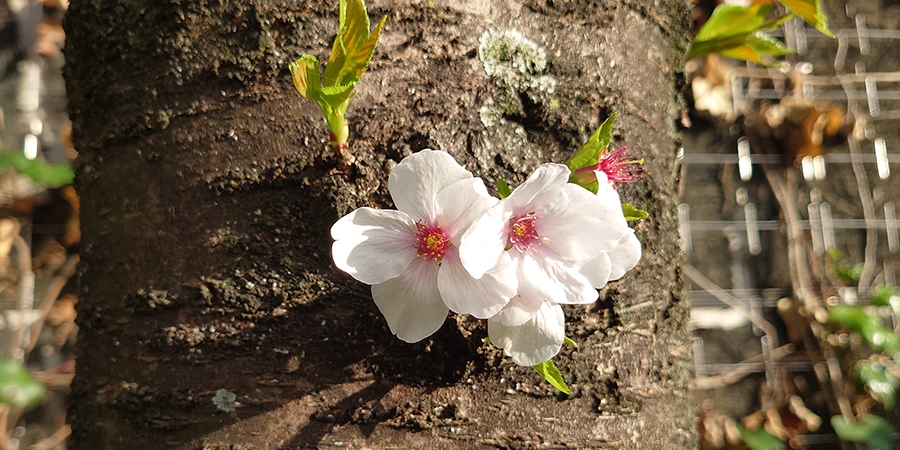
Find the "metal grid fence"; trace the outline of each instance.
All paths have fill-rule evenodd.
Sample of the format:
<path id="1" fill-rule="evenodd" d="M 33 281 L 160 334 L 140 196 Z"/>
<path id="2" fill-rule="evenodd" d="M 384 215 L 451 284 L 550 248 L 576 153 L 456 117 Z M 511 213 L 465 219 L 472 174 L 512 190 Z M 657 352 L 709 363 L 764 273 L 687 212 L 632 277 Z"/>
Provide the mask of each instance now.
<path id="1" fill-rule="evenodd" d="M 836 30 L 833 40 L 808 27 L 797 17 L 783 26 L 783 38 L 799 59 L 787 69 L 744 66 L 730 71 L 731 94 L 735 117 L 751 117 L 765 105 L 789 99 L 822 105 L 841 105 L 854 124 L 846 139 L 821 154 L 796 155 L 796 159 L 754 148 L 745 133 L 747 126 L 731 126 L 728 148 L 718 151 L 686 145 L 680 156 L 682 164 L 682 203 L 678 206 L 679 230 L 689 263 L 684 271 L 691 285 L 690 297 L 694 311 L 695 390 L 725 389 L 754 373 L 771 393 L 793 389 L 782 385 L 804 373 L 817 377 L 823 389 L 840 387 L 840 370 L 829 350 L 797 352 L 784 328 L 792 299 L 808 311 L 824 311 L 825 302 L 865 303 L 869 287 L 879 283 L 897 287 L 900 245 L 896 203 L 900 198 L 900 180 L 891 176 L 891 166 L 900 163 L 900 65 L 900 31 L 868 29 L 865 15 L 848 4 L 845 12 L 856 27 Z M 826 279 L 822 269 L 829 262 L 827 254 L 836 249 L 864 264 L 857 289 L 840 287 Z M 834 434 L 822 433 L 797 437 L 802 446 L 831 445 L 839 441 Z M 743 351 L 711 349 L 712 340 L 743 340 Z M 834 395 L 830 412 L 853 416 L 847 399 Z M 718 193 L 700 185 L 711 181 L 722 186 Z M 823 329 L 812 320 L 813 334 Z M 717 209 L 719 202 L 732 206 Z M 897 327 L 897 316 L 889 317 Z"/>

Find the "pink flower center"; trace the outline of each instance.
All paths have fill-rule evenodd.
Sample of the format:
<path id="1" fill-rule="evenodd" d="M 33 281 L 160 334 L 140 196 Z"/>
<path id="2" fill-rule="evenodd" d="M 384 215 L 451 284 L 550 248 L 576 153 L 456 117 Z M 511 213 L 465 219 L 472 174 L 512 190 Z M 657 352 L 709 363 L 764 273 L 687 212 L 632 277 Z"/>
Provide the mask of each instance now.
<path id="1" fill-rule="evenodd" d="M 507 250 L 514 246 L 520 251 L 526 251 L 536 244 L 540 244 L 542 240 L 537 231 L 536 226 L 536 218 L 533 213 L 529 213 L 521 217 L 511 219 L 510 224 L 510 231 L 508 237 L 508 241 Z"/>
<path id="2" fill-rule="evenodd" d="M 439 226 L 427 224 L 421 222 L 417 223 L 416 244 L 416 256 L 429 261 L 441 262 L 446 251 L 452 244 L 448 236 Z"/>

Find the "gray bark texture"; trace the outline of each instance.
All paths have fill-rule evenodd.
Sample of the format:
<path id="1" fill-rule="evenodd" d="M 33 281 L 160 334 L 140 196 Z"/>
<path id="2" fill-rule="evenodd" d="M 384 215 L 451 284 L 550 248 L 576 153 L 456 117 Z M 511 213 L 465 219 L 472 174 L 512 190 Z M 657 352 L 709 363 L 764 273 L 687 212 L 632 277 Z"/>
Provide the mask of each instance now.
<path id="1" fill-rule="evenodd" d="M 307 52 L 325 62 L 337 27 L 337 0 L 73 0 L 67 17 L 66 78 L 78 158 L 77 185 L 82 201 L 83 238 L 78 369 L 72 396 L 73 449 L 520 448 L 697 448 L 693 405 L 687 389 L 691 354 L 676 221 L 674 124 L 688 20 L 683 0 L 469 0 L 373 0 L 368 4 L 371 20 L 390 15 L 378 49 L 348 112 L 353 165 L 339 169 L 328 147 L 327 129 L 315 105 L 296 94 L 286 66 Z M 360 206 L 392 207 L 386 184 L 389 169 L 406 155 L 425 147 L 444 149 L 491 186 L 498 175 L 517 186 L 543 161 L 563 162 L 613 110 L 619 113 L 614 142 L 633 142 L 644 154 L 648 176 L 638 183 L 620 186 L 622 197 L 652 214 L 634 226 L 645 250 L 641 263 L 622 280 L 605 287 L 597 304 L 567 308 L 567 334 L 580 345 L 566 348 L 555 360 L 574 394 L 558 394 L 530 368 L 517 367 L 483 339 L 487 334 L 485 323 L 451 315 L 437 334 L 415 345 L 394 339 L 364 286 L 333 268 L 329 227 L 341 216 Z M 478 55 L 479 39 L 486 31 L 516 29 L 545 50 L 547 63 L 514 80 L 488 76 Z M 233 412 L 220 411 L 212 400 L 220 388 L 235 393 L 239 404 Z M 542 76 L 557 80 L 553 93 L 538 88 Z"/>

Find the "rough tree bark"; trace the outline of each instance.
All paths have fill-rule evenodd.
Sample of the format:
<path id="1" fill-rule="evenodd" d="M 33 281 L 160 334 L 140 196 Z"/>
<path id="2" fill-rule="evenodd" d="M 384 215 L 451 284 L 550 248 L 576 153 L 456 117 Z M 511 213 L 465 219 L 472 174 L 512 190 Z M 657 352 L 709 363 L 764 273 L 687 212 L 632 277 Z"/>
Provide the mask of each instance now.
<path id="1" fill-rule="evenodd" d="M 168 448 L 445 448 L 559 446 L 614 448 L 695 448 L 693 409 L 686 388 L 690 357 L 674 206 L 675 152 L 673 129 L 688 15 L 683 0 L 499 0 L 371 0 L 371 17 L 390 16 L 378 50 L 349 111 L 353 166 L 339 171 L 327 148 L 327 130 L 314 104 L 298 97 L 286 66 L 303 52 L 325 59 L 337 26 L 337 0 L 73 0 L 67 17 L 66 75 L 79 160 L 76 183 L 82 199 L 83 240 L 78 368 L 72 400 L 73 445 L 77 449 Z M 597 305 L 567 308 L 567 333 L 581 345 L 563 350 L 556 362 L 574 391 L 570 398 L 556 393 L 529 368 L 516 367 L 494 348 L 480 342 L 487 332 L 484 323 L 451 316 L 436 336 L 414 345 L 393 339 L 364 286 L 332 268 L 328 230 L 339 216 L 361 205 L 391 207 L 385 184 L 390 168 L 403 157 L 423 147 L 442 148 L 489 182 L 499 175 L 518 185 L 541 161 L 563 161 L 611 111 L 619 112 L 616 141 L 636 143 L 645 154 L 648 177 L 622 189 L 622 196 L 652 213 L 635 228 L 646 252 L 641 264 L 621 281 L 604 289 Z M 545 49 L 549 66 L 542 73 L 558 80 L 554 95 L 542 97 L 486 75 L 478 56 L 479 37 L 488 29 L 518 29 Z M 211 401 L 218 388 L 235 392 L 240 406 L 232 413 L 220 411 Z"/>

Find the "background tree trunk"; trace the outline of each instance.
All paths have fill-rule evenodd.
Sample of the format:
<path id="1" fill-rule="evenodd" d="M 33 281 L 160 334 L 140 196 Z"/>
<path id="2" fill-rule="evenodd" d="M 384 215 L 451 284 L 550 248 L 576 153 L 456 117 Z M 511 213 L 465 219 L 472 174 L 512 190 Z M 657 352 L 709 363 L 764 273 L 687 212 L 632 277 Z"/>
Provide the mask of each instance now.
<path id="1" fill-rule="evenodd" d="M 78 368 L 71 406 L 74 448 L 86 449 L 378 447 L 411 448 L 560 445 L 612 448 L 696 448 L 693 409 L 686 387 L 691 359 L 674 210 L 675 146 L 672 132 L 687 24 L 684 1 L 414 0 L 371 0 L 370 17 L 390 16 L 376 55 L 348 112 L 355 165 L 339 172 L 327 148 L 327 130 L 314 104 L 296 95 L 286 66 L 301 54 L 312 53 L 325 63 L 337 25 L 337 0 L 279 1 L 73 0 L 67 17 L 66 72 L 78 157 L 77 183 L 82 201 L 83 240 Z M 597 305 L 567 308 L 567 332 L 580 346 L 565 349 L 555 361 L 575 392 L 569 397 L 555 393 L 531 368 L 517 367 L 481 339 L 487 335 L 485 323 L 452 316 L 437 334 L 416 345 L 394 339 L 364 286 L 332 267 L 328 229 L 340 216 L 359 206 L 392 207 L 385 183 L 390 169 L 403 157 L 424 147 L 444 149 L 489 182 L 501 175 L 516 186 L 543 161 L 563 161 L 612 110 L 620 113 L 615 129 L 618 144 L 630 140 L 644 152 L 648 177 L 622 189 L 623 198 L 652 213 L 635 227 L 645 250 L 643 261 L 620 282 L 605 288 Z M 516 28 L 545 49 L 549 64 L 543 74 L 557 78 L 555 94 L 543 97 L 487 76 L 478 57 L 478 38 L 487 30 Z M 240 404 L 234 412 L 220 411 L 211 400 L 219 388 L 234 392 Z"/>

